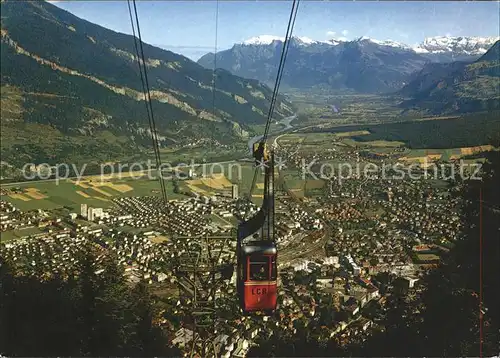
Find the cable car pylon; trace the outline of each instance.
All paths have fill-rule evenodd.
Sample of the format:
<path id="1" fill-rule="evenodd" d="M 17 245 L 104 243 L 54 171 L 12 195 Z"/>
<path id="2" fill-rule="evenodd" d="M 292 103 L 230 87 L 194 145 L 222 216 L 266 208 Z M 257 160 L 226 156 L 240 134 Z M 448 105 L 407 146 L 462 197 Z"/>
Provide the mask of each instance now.
<path id="1" fill-rule="evenodd" d="M 184 320 L 186 328 L 190 328 L 192 332 L 191 347 L 189 351 L 189 357 L 219 357 L 219 347 L 215 339 L 218 333 L 220 311 L 231 307 L 224 308 L 219 303 L 223 297 L 223 289 L 224 281 L 230 280 L 233 274 L 234 266 L 234 249 L 228 244 L 234 239 L 234 233 L 218 236 L 184 237 L 175 237 L 174 241 L 179 254 L 176 259 L 176 265 L 175 274 L 179 290 L 179 299 L 184 311 Z"/>

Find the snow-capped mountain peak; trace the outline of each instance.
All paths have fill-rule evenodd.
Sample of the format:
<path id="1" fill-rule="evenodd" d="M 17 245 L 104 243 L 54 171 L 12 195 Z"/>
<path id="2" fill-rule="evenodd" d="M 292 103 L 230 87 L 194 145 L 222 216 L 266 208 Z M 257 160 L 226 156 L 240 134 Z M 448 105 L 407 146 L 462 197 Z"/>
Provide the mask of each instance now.
<path id="1" fill-rule="evenodd" d="M 489 48 L 497 41 L 500 39 L 500 37 L 463 37 L 441 36 L 437 36 L 435 37 L 431 37 L 425 38 L 423 42 L 414 46 L 413 50 L 418 53 L 423 53 L 425 54 L 432 53 L 436 54 L 441 53 L 451 53 L 453 52 L 470 55 L 480 55 L 486 53 Z"/>
<path id="2" fill-rule="evenodd" d="M 366 36 L 361 37 L 356 40 L 361 41 L 365 40 L 376 44 L 381 46 L 396 47 L 396 48 L 411 49 L 408 45 L 397 42 L 390 39 L 382 41 L 371 38 Z"/>
<path id="3" fill-rule="evenodd" d="M 318 41 L 313 40 L 307 37 L 297 37 L 294 39 L 300 40 L 298 41 L 304 44 L 308 45 L 316 43 L 318 43 Z"/>
<path id="4" fill-rule="evenodd" d="M 324 41 L 318 41 L 307 37 L 293 36 L 292 40 L 296 43 L 303 46 L 307 46 L 317 44 L 326 44 L 334 46 L 338 45 L 345 42 L 350 41 L 344 37 L 334 38 Z M 277 36 L 271 35 L 260 35 L 248 39 L 242 42 L 243 45 L 269 45 L 276 41 L 284 42 L 284 37 Z M 361 41 L 366 40 L 382 46 L 387 46 L 409 49 L 411 48 L 407 45 L 391 40 L 380 41 L 369 37 L 363 36 L 354 41 Z"/>
<path id="5" fill-rule="evenodd" d="M 279 41 L 283 42 L 285 38 L 277 36 L 271 35 L 262 35 L 253 37 L 242 42 L 243 45 L 269 45 L 275 41 Z M 319 42 L 311 39 L 307 37 L 301 37 L 293 36 L 292 39 L 302 45 L 311 45 Z"/>
<path id="6" fill-rule="evenodd" d="M 271 35 L 259 35 L 261 36 L 256 36 L 251 38 L 244 41 L 243 42 L 244 45 L 268 45 L 272 43 L 274 41 L 284 41 L 284 37 L 275 36 Z"/>
<path id="7" fill-rule="evenodd" d="M 335 46 L 345 42 L 348 40 L 344 38 L 335 38 L 325 41 L 321 42 L 323 43 Z"/>
<path id="8" fill-rule="evenodd" d="M 462 37 L 442 36 L 430 37 L 426 38 L 420 43 L 412 46 L 388 39 L 383 41 L 374 39 L 366 36 L 363 36 L 353 40 L 358 42 L 367 41 L 379 45 L 413 51 L 417 53 L 426 55 L 441 54 L 446 54 L 469 55 L 471 56 L 484 54 L 500 37 Z M 319 41 L 306 37 L 293 36 L 292 40 L 295 45 L 303 46 L 324 45 L 335 46 L 351 41 L 344 37 L 334 38 L 324 41 Z M 260 35 L 246 40 L 241 43 L 244 45 L 270 45 L 275 41 L 284 42 L 284 37 L 269 35 Z"/>

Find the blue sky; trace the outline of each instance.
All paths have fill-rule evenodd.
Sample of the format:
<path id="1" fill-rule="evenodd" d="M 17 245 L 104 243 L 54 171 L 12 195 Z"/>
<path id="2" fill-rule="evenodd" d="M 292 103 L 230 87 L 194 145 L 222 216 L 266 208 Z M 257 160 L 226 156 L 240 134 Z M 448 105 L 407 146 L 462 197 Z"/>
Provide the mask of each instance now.
<path id="1" fill-rule="evenodd" d="M 308 37 L 317 40 L 325 40 L 334 37 L 344 37 L 351 39 L 363 36 L 367 36 L 380 40 L 390 39 L 409 44 L 420 42 L 426 37 L 445 35 L 458 36 L 499 36 L 499 2 L 426 1 L 412 2 L 395 1 L 385 2 L 360 1 L 352 2 L 326 1 L 303 1 L 301 1 L 293 35 Z M 137 2 L 143 40 L 148 43 L 161 46 L 195 59 L 215 48 L 215 21 L 217 1 L 148 1 L 142 0 Z M 218 50 L 230 48 L 233 44 L 258 35 L 269 35 L 284 36 L 292 1 L 228 1 L 220 0 L 218 4 Z M 123 33 L 131 33 L 126 1 L 55 1 L 54 4 L 84 19 Z"/>

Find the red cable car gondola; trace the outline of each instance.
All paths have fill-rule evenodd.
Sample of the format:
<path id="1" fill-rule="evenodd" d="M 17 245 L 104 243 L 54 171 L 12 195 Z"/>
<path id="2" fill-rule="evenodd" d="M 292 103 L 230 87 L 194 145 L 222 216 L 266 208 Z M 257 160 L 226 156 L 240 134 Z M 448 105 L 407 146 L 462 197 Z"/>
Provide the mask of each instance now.
<path id="1" fill-rule="evenodd" d="M 264 133 L 259 143 L 254 143 L 253 152 L 257 166 L 264 165 L 265 171 L 263 204 L 259 212 L 249 220 L 241 223 L 238 227 L 237 238 L 237 260 L 238 268 L 237 285 L 241 308 L 244 312 L 261 311 L 268 313 L 274 311 L 277 306 L 277 251 L 274 232 L 274 153 L 267 150 L 266 142 L 273 115 L 286 57 L 291 39 L 298 8 L 299 0 L 294 0 L 291 11 L 284 43 L 282 48 L 279 66 Z M 256 183 L 257 173 L 256 169 L 251 186 L 249 198 L 251 202 L 252 193 Z"/>
<path id="2" fill-rule="evenodd" d="M 277 251 L 274 244 L 264 241 L 256 241 L 241 247 L 241 254 L 238 274 L 240 278 L 239 282 L 240 302 L 242 310 L 246 312 L 259 311 L 263 311 L 269 313 L 276 309 L 277 301 L 277 272 L 276 257 Z"/>
<path id="3" fill-rule="evenodd" d="M 259 143 L 254 146 L 254 154 L 258 163 L 265 163 L 264 198 L 261 209 L 255 216 L 239 225 L 237 237 L 237 268 L 238 280 L 237 287 L 240 300 L 240 307 L 245 313 L 259 311 L 268 314 L 276 310 L 277 300 L 277 250 L 274 238 L 274 190 L 273 186 L 274 176 L 274 159 L 273 152 L 269 156 L 265 144 Z"/>

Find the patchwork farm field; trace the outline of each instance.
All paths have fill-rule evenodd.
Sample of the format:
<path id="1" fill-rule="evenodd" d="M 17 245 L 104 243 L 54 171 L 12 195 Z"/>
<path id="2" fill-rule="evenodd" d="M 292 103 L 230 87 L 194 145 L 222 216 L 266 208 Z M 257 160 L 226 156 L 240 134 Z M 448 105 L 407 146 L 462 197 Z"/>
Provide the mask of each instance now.
<path id="1" fill-rule="evenodd" d="M 278 144 L 284 147 L 298 145 L 298 149 L 303 153 L 325 153 L 335 151 L 341 151 L 355 148 L 361 152 L 375 154 L 383 156 L 392 155 L 398 158 L 398 160 L 408 162 L 433 162 L 438 160 L 447 162 L 462 159 L 469 160 L 466 156 L 477 155 L 498 149 L 491 145 L 483 145 L 463 147 L 447 148 L 438 147 L 422 148 L 410 148 L 406 147 L 404 142 L 387 140 L 382 139 L 370 141 L 361 140 L 360 134 L 356 131 L 338 132 L 294 133 L 284 135 L 278 139 Z M 329 159 L 323 161 L 335 165 L 347 161 L 335 159 Z M 475 158 L 475 161 L 482 161 L 482 158 Z M 364 133 L 362 137 L 369 135 Z"/>
<path id="2" fill-rule="evenodd" d="M 91 206 L 107 208 L 112 205 L 112 199 L 117 197 L 138 196 L 160 196 L 160 186 L 158 180 L 145 177 L 134 179 L 126 177 L 120 179 L 103 176 L 102 181 L 100 176 L 86 176 L 79 181 L 72 179 L 63 180 L 58 183 L 56 181 L 30 182 L 11 184 L 6 184 L 1 186 L 2 191 L 1 200 L 9 201 L 21 210 L 26 211 L 40 209 L 50 210 L 65 207 L 78 211 L 81 204 L 85 203 Z M 214 174 L 202 177 L 203 169 L 198 167 L 195 172 L 198 176 L 190 180 L 178 180 L 180 192 L 195 192 L 201 195 L 211 195 L 222 192 L 230 194 L 232 184 L 238 184 L 240 195 L 248 193 L 252 181 L 254 170 L 252 164 L 243 162 L 236 165 L 230 163 L 220 167 L 213 167 Z M 175 193 L 172 180 L 165 180 L 168 197 L 174 199 L 184 199 L 185 195 Z M 260 202 L 259 196 L 263 195 L 263 174 L 257 180 L 257 186 L 254 191 L 254 197 L 256 204 Z M 181 170 L 187 174 L 187 168 Z"/>
<path id="3" fill-rule="evenodd" d="M 96 180 L 94 181 L 84 180 L 77 184 L 76 181 L 68 180 L 58 182 L 28 182 L 20 184 L 10 185 L 1 185 L 2 191 L 1 199 L 10 202 L 21 210 L 26 211 L 40 209 L 54 209 L 62 207 L 72 208 L 74 210 L 79 210 L 79 205 L 85 203 L 91 206 L 106 208 L 113 204 L 111 202 L 112 198 L 127 196 L 151 196 L 160 195 L 159 191 L 160 187 L 158 180 L 141 179 L 137 180 L 125 179 L 100 182 Z M 185 196 L 173 193 L 173 186 L 171 182 L 167 182 L 167 191 L 170 198 L 180 198 Z"/>
<path id="4" fill-rule="evenodd" d="M 15 230 L 5 231 L 4 231 L 0 233 L 0 237 L 2 242 L 13 240 L 32 235 L 34 235 L 42 233 L 42 232 L 39 228 L 33 227 L 29 227 L 25 228 Z"/>
<path id="5" fill-rule="evenodd" d="M 417 161 L 426 159 L 428 161 L 436 161 L 434 160 L 449 161 L 456 160 L 472 155 L 476 154 L 483 153 L 495 150 L 495 147 L 488 145 L 482 145 L 484 146 L 466 147 L 461 148 L 435 149 L 413 149 L 408 152 L 405 156 L 400 158 L 400 160 L 409 161 Z"/>
<path id="6" fill-rule="evenodd" d="M 64 207 L 77 212 L 81 204 L 85 203 L 91 206 L 107 208 L 111 206 L 113 198 L 128 196 L 160 196 L 160 186 L 157 179 L 150 179 L 145 176 L 138 179 L 125 176 L 121 178 L 104 177 L 102 181 L 99 176 L 88 176 L 78 182 L 74 179 L 65 180 L 58 183 L 54 181 L 15 183 L 2 185 L 1 200 L 7 200 L 23 211 L 42 209 L 56 209 Z M 326 153 L 335 150 L 341 151 L 355 147 L 359 150 L 382 154 L 396 154 L 396 158 L 401 161 L 424 161 L 432 162 L 438 160 L 445 161 L 461 159 L 467 156 L 496 149 L 490 145 L 451 148 L 413 149 L 405 147 L 403 142 L 378 139 L 371 141 L 362 141 L 358 138 L 370 135 L 353 130 L 340 133 L 327 132 L 317 133 L 295 133 L 282 135 L 278 141 L 281 147 L 300 143 L 300 151 L 304 153 L 310 151 Z M 239 196 L 244 196 L 249 192 L 254 173 L 253 162 L 240 161 L 221 164 L 211 167 L 207 170 L 200 166 L 194 169 L 195 176 L 191 179 L 178 181 L 180 193 L 194 192 L 204 196 L 223 192 L 230 196 L 231 184 L 238 184 Z M 294 191 L 299 197 L 323 195 L 325 182 L 308 177 L 306 181 L 299 175 L 296 169 L 285 169 L 285 180 L 288 188 Z M 252 199 L 257 204 L 262 203 L 263 191 L 263 172 L 258 177 Z M 185 194 L 175 194 L 172 180 L 165 180 L 169 198 L 176 199 L 186 198 Z M 324 159 L 324 162 L 335 164 L 344 163 L 345 159 Z M 182 168 L 181 171 L 187 175 L 189 168 Z"/>
<path id="7" fill-rule="evenodd" d="M 428 148 L 462 148 L 479 146 L 491 143 L 494 139 L 493 135 L 500 132 L 500 116 L 498 110 L 493 112 L 468 114 L 458 118 L 438 117 L 405 122 L 343 126 L 339 126 L 327 128 L 314 128 L 306 131 L 310 133 L 329 132 L 338 134 L 343 133 L 352 133 L 358 131 L 367 131 L 369 134 L 357 135 L 351 137 L 358 142 L 389 141 L 396 141 L 405 143 L 405 146 L 413 149 Z"/>

